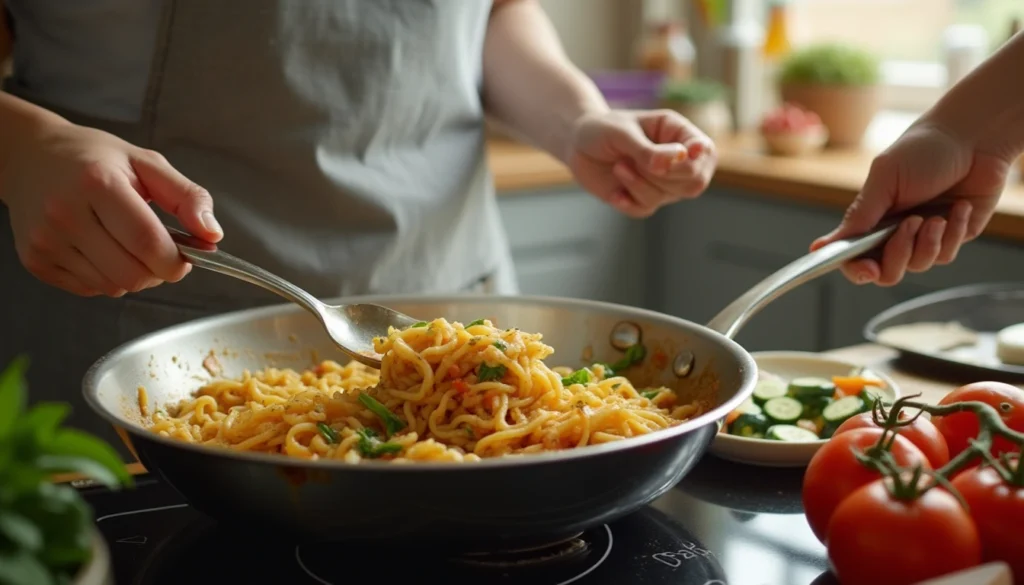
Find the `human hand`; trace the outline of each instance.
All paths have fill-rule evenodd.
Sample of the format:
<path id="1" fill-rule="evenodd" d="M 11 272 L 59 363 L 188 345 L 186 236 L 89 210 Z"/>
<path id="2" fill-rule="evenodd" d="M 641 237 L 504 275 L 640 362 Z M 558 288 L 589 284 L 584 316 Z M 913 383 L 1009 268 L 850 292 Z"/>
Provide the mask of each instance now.
<path id="1" fill-rule="evenodd" d="M 172 167 L 160 154 L 134 146 L 110 134 L 63 122 L 46 128 L 24 144 L 0 173 L 0 200 L 8 206 L 18 257 L 28 271 L 44 282 L 81 296 L 119 296 L 183 278 L 190 271 L 154 210 L 147 203 L 151 201 L 175 217 L 196 236 L 216 243 L 223 236 L 214 216 L 211 196 Z"/>
<path id="2" fill-rule="evenodd" d="M 712 141 L 679 113 L 668 110 L 651 111 L 614 111 L 583 116 L 574 127 L 568 162 L 577 180 L 583 187 L 621 212 L 635 218 L 648 217 L 664 205 L 699 196 L 707 187 L 713 175 L 717 158 Z"/>
<path id="3" fill-rule="evenodd" d="M 1010 163 L 1001 157 L 976 150 L 970 141 L 957 136 L 934 121 L 923 119 L 916 123 L 894 143 L 874 160 L 863 188 L 849 207 L 840 225 L 833 232 L 816 240 L 810 248 L 815 250 L 836 240 L 863 234 L 874 228 L 883 217 L 935 200 L 951 203 L 949 218 L 912 216 L 903 220 L 897 231 L 884 246 L 880 262 L 872 259 L 860 259 L 847 263 L 842 269 L 845 276 L 856 284 L 876 283 L 880 286 L 892 286 L 901 281 L 906 272 L 923 272 L 935 265 L 948 264 L 955 259 L 962 244 L 979 236 L 992 216 L 1008 175 Z"/>

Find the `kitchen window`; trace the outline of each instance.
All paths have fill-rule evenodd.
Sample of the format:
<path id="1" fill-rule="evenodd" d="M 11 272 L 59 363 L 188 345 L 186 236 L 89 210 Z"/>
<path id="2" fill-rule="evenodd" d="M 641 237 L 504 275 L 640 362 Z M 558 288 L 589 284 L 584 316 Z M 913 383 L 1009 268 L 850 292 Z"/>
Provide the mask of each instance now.
<path id="1" fill-rule="evenodd" d="M 873 52 L 882 59 L 882 72 L 885 88 L 883 100 L 885 109 L 919 112 L 931 106 L 947 87 L 947 67 L 943 48 L 947 39 L 958 38 L 982 45 L 986 56 L 1009 37 L 1014 18 L 1024 18 L 1024 2 L 1020 0 L 792 0 L 789 5 L 793 46 L 798 47 L 814 42 L 835 41 L 854 43 Z"/>

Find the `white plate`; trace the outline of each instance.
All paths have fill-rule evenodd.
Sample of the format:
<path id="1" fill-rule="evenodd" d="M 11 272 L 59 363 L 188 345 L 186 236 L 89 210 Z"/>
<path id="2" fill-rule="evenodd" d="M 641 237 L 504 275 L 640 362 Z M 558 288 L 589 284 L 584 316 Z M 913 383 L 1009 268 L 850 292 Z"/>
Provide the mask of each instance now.
<path id="1" fill-rule="evenodd" d="M 712 443 L 711 452 L 719 457 L 741 463 L 773 467 L 799 467 L 806 466 L 817 450 L 826 443 L 827 439 L 803 443 L 741 437 L 720 432 Z M 830 379 L 834 376 L 845 376 L 860 365 L 808 352 L 771 351 L 751 353 L 759 369 L 779 376 L 788 380 L 799 377 L 817 377 Z M 893 400 L 900 396 L 897 386 L 890 377 L 869 369 L 872 375 L 882 380 L 886 385 L 878 390 Z"/>

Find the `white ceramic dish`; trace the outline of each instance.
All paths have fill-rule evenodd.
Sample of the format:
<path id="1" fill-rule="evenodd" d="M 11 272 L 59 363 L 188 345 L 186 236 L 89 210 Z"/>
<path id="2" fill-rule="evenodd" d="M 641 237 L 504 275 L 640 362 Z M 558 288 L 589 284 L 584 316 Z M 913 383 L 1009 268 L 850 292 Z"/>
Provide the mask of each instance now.
<path id="1" fill-rule="evenodd" d="M 785 442 L 773 440 L 741 437 L 720 432 L 711 446 L 711 452 L 722 458 L 745 464 L 774 467 L 805 467 L 819 448 L 826 443 L 827 439 L 805 442 Z M 810 352 L 772 351 L 751 353 L 759 369 L 789 379 L 801 377 L 817 377 L 829 379 L 835 376 L 847 376 L 860 365 Z M 893 379 L 876 371 L 869 371 L 872 375 L 882 380 L 885 386 L 877 390 L 894 400 L 901 395 Z"/>

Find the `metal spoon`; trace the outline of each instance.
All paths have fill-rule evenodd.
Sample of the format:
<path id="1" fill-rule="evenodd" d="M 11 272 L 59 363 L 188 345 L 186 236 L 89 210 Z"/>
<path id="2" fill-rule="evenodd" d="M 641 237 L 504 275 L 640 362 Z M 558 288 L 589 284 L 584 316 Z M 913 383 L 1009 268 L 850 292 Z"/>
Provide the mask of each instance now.
<path id="1" fill-rule="evenodd" d="M 372 341 L 374 337 L 386 336 L 390 325 L 401 330 L 415 324 L 418 320 L 385 307 L 372 304 L 328 305 L 292 283 L 257 266 L 219 250 L 217 246 L 176 229 L 167 227 L 168 231 L 183 257 L 195 266 L 236 278 L 254 284 L 279 295 L 301 306 L 314 315 L 322 324 L 328 334 L 338 347 L 354 359 L 370 367 L 380 369 L 382 356 L 374 350 Z"/>

